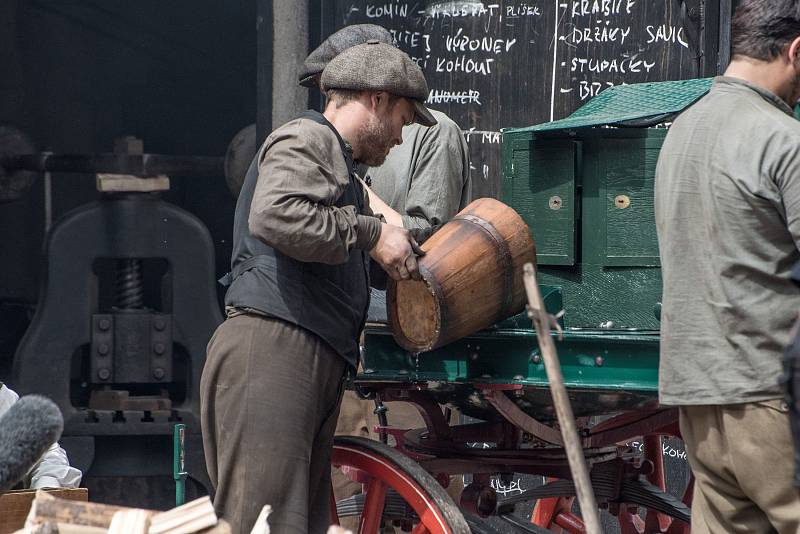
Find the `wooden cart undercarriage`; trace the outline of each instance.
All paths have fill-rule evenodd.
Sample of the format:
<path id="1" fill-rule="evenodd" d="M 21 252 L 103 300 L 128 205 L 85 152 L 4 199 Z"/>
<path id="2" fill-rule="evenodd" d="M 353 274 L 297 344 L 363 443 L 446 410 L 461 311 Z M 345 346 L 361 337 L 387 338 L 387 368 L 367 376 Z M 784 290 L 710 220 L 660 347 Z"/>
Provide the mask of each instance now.
<path id="1" fill-rule="evenodd" d="M 332 462 L 365 488 L 363 493 L 336 503 L 337 516 L 361 515 L 360 532 L 376 533 L 382 524 L 417 533 L 495 532 L 478 518 L 496 516 L 519 532 L 585 532 L 575 502 L 575 490 L 553 412 L 547 384 L 537 357 L 535 334 L 528 329 L 486 331 L 423 356 L 405 353 L 393 344 L 385 327 L 374 326 L 368 331 L 364 373 L 357 378 L 358 389 L 380 402 L 405 401 L 415 406 L 425 422 L 425 428 L 403 429 L 381 426 L 375 429 L 386 444 L 362 438 L 337 437 Z M 689 533 L 691 482 L 681 500 L 666 492 L 662 437 L 679 435 L 676 410 L 659 408 L 657 401 L 658 336 L 653 333 L 568 331 L 559 349 L 598 505 L 616 519 L 621 533 Z M 513 473 L 545 476 L 550 482 L 512 497 L 499 497 L 491 485 L 491 478 L 508 479 Z M 452 475 L 471 477 L 456 505 L 445 490 Z M 537 500 L 530 523 L 513 514 L 515 503 Z M 450 406 L 483 422 L 449 425 Z M 644 454 L 637 454 L 629 444 L 635 440 L 644 444 Z M 475 448 L 476 443 L 487 444 L 485 448 Z"/>

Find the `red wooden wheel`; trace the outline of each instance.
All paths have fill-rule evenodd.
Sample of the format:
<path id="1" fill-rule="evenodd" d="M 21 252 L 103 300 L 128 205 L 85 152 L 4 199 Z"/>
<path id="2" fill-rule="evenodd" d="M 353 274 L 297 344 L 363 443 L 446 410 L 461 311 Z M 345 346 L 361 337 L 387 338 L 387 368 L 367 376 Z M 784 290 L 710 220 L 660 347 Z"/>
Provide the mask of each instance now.
<path id="1" fill-rule="evenodd" d="M 331 463 L 337 467 L 347 467 L 357 469 L 366 483 L 365 497 L 358 534 L 374 534 L 380 530 L 388 490 L 394 490 L 415 513 L 412 534 L 469 534 L 470 530 L 463 516 L 456 505 L 434 477 L 412 460 L 394 449 L 377 441 L 359 437 L 343 437 L 335 437 Z M 334 506 L 331 512 L 333 521 L 338 525 L 338 517 Z"/>

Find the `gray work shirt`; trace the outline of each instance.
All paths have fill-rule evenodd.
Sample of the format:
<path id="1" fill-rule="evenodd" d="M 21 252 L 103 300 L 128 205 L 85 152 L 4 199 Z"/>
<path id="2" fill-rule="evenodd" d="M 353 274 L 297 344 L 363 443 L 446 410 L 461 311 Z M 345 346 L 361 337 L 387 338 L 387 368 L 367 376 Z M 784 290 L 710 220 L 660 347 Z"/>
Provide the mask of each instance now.
<path id="1" fill-rule="evenodd" d="M 446 223 L 471 201 L 471 181 L 468 146 L 460 127 L 444 113 L 430 109 L 438 123 L 430 128 L 415 123 L 404 127 L 402 133 L 403 143 L 391 149 L 384 163 L 379 167 L 369 168 L 365 175 L 371 179 L 371 187 L 378 197 L 401 215 L 404 228 L 423 230 Z M 388 323 L 385 291 L 373 289 L 369 312 L 369 321 Z"/>
<path id="2" fill-rule="evenodd" d="M 371 178 L 371 189 L 393 209 L 401 214 L 405 229 L 424 229 L 445 223 L 467 205 L 471 199 L 471 187 L 468 146 L 460 127 L 444 113 L 431 110 L 438 123 L 433 127 L 425 127 L 415 123 L 402 129 L 403 144 L 392 148 L 382 166 L 368 169 L 366 175 Z"/>
<path id="3" fill-rule="evenodd" d="M 790 281 L 790 270 L 800 257 L 800 123 L 792 117 L 792 109 L 771 92 L 733 77 L 716 77 L 710 93 L 686 111 L 673 124 L 662 147 L 656 171 L 655 206 L 664 284 L 661 323 L 660 400 L 665 405 L 714 405 L 750 402 L 780 398 L 781 355 L 789 342 L 789 331 L 800 308 L 800 290 Z"/>

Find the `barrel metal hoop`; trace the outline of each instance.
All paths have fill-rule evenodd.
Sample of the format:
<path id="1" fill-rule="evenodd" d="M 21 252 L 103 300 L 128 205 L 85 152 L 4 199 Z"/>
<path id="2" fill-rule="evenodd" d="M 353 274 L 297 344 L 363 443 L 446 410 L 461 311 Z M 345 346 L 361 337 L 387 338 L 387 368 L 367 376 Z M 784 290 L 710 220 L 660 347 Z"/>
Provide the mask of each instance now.
<path id="1" fill-rule="evenodd" d="M 511 250 L 504 238 L 491 223 L 477 216 L 470 214 L 457 215 L 453 220 L 464 220 L 475 224 L 487 232 L 495 243 L 499 261 L 503 274 L 503 294 L 502 309 L 504 313 L 507 313 L 513 303 L 513 286 L 514 276 Z"/>

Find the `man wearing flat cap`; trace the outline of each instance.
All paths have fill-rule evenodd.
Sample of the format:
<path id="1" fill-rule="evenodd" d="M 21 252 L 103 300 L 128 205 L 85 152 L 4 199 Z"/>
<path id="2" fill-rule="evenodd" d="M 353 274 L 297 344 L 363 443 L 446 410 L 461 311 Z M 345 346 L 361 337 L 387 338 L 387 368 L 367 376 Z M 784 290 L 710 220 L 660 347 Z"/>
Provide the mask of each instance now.
<path id="1" fill-rule="evenodd" d="M 402 133 L 403 143 L 391 151 L 382 165 L 375 167 L 359 166 L 358 172 L 370 182 L 368 189 L 371 209 L 385 217 L 388 223 L 407 228 L 420 243 L 437 228 L 448 221 L 471 201 L 471 182 L 467 143 L 460 127 L 444 113 L 430 109 L 438 124 L 428 127 L 416 123 L 405 126 Z M 334 58 L 348 48 L 373 40 L 395 45 L 391 32 L 381 26 L 373 24 L 358 24 L 344 27 L 332 34 L 307 56 L 299 77 L 300 86 L 318 87 L 322 70 Z M 345 391 L 343 398 L 336 430 L 336 435 L 353 435 L 378 439 L 373 429 L 379 422 L 372 401 L 361 400 L 354 391 Z M 387 402 L 389 425 L 401 428 L 418 428 L 425 425 L 415 406 L 404 402 Z M 373 288 L 368 319 L 373 322 L 387 322 L 385 292 Z M 350 481 L 345 475 L 335 471 L 333 475 L 337 500 L 361 492 L 361 485 Z M 359 518 L 341 518 L 341 525 L 357 529 Z M 455 498 L 463 487 L 459 480 L 454 480 L 448 489 Z"/>
<path id="2" fill-rule="evenodd" d="M 370 258 L 396 281 L 418 276 L 413 240 L 407 230 L 383 223 L 370 210 L 368 197 L 353 171 L 353 160 L 380 166 L 393 146 L 402 142 L 402 126 L 415 122 L 430 126 L 436 121 L 423 105 L 428 88 L 420 68 L 403 52 L 385 43 L 371 41 L 340 53 L 323 71 L 320 84 L 330 98 L 323 114 L 310 110 L 271 133 L 261 147 L 249 169 L 236 206 L 232 270 L 223 281 L 229 285 L 225 298 L 227 318 L 211 339 L 201 382 L 201 404 L 204 446 L 209 473 L 216 490 L 214 506 L 238 534 L 250 531 L 264 503 L 274 508 L 268 522 L 275 533 L 325 532 L 329 523 L 330 451 L 346 374 L 358 365 L 358 337 L 367 318 Z"/>
<path id="3" fill-rule="evenodd" d="M 403 128 L 403 144 L 390 152 L 383 164 L 369 167 L 361 166 L 361 173 L 370 183 L 370 200 L 373 210 L 385 216 L 388 222 L 412 231 L 419 241 L 453 217 L 471 201 L 472 191 L 468 147 L 460 127 L 444 113 L 434 110 L 430 110 L 437 123 L 429 128 L 416 122 Z M 332 59 L 348 48 L 372 40 L 394 45 L 395 41 L 388 30 L 376 24 L 357 24 L 344 27 L 331 35 L 306 57 L 300 73 L 300 86 L 317 87 L 322 71 Z M 370 317 L 385 321 L 385 300 L 380 300 L 384 310 L 372 305 Z"/>

